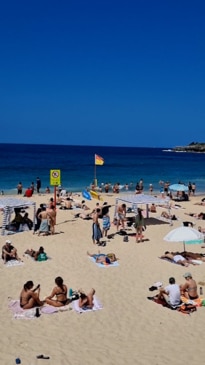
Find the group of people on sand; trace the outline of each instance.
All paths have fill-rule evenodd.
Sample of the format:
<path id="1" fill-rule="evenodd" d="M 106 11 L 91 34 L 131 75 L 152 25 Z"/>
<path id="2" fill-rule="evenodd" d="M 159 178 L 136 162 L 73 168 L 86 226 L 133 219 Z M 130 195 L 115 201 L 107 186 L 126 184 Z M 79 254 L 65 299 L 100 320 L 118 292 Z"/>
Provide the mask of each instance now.
<path id="1" fill-rule="evenodd" d="M 169 278 L 169 283 L 167 286 L 159 288 L 159 292 L 155 297 L 155 299 L 158 299 L 163 300 L 169 305 L 172 307 L 176 307 L 180 305 L 182 301 L 181 298 L 184 297 L 189 300 L 195 300 L 199 298 L 196 281 L 194 280 L 191 273 L 190 272 L 186 272 L 183 276 L 185 279 L 185 283 L 180 285 L 176 283 L 174 276 Z M 148 297 L 149 300 L 152 297 Z"/>
<path id="2" fill-rule="evenodd" d="M 53 235 L 55 234 L 56 214 L 56 209 L 54 203 L 53 198 L 50 198 L 50 201 L 48 207 L 44 204 L 40 204 L 39 208 L 37 209 L 36 216 L 36 222 L 34 230 L 34 235 L 37 231 L 39 236 L 42 234 L 44 236 L 50 235 L 49 234 Z"/>
<path id="3" fill-rule="evenodd" d="M 6 241 L 2 248 L 2 258 L 5 264 L 9 261 L 13 260 L 22 261 L 22 260 L 19 256 L 17 250 L 12 243 L 12 241 L 8 240 L 6 240 Z M 28 249 L 24 253 L 30 256 L 36 261 L 44 261 L 48 259 L 48 258 L 43 246 L 39 246 L 41 247 L 38 250 Z"/>
<path id="4" fill-rule="evenodd" d="M 36 307 L 40 307 L 46 304 L 50 305 L 54 307 L 61 307 L 70 304 L 72 301 L 72 297 L 68 298 L 68 290 L 67 285 L 65 285 L 62 277 L 59 276 L 55 278 L 55 285 L 51 292 L 52 293 L 43 300 L 40 299 L 40 283 L 35 288 L 32 280 L 27 281 L 24 285 L 20 293 L 20 306 L 24 309 L 28 309 Z M 79 300 L 78 304 L 80 308 L 92 309 L 94 304 L 94 299 L 95 289 L 92 288 L 88 294 L 84 293 L 82 289 L 77 290 Z"/>
<path id="5" fill-rule="evenodd" d="M 38 306 L 43 306 L 44 304 L 48 304 L 57 307 L 63 306 L 68 304 L 72 302 L 72 297 L 68 299 L 67 291 L 67 287 L 64 283 L 62 277 L 55 277 L 55 286 L 52 291 L 50 295 L 43 300 L 40 299 L 40 285 L 37 285 L 35 288 L 32 280 L 27 281 L 24 285 L 21 291 L 20 296 L 20 304 L 21 308 L 25 309 L 29 309 Z M 17 250 L 12 244 L 11 240 L 6 240 L 5 244 L 2 248 L 2 258 L 5 263 L 11 260 L 16 260 L 21 261 L 21 259 L 18 255 Z M 77 293 L 78 293 L 79 305 L 80 308 L 93 308 L 93 298 L 96 290 L 92 289 L 87 295 L 80 288 Z M 29 249 L 24 252 L 37 261 L 44 261 L 48 259 L 47 254 L 42 246 L 37 250 Z M 110 257 L 109 259 L 109 263 L 113 262 L 116 258 Z M 106 262 L 106 255 L 101 254 L 104 259 Z M 102 261 L 99 254 L 99 262 Z"/>

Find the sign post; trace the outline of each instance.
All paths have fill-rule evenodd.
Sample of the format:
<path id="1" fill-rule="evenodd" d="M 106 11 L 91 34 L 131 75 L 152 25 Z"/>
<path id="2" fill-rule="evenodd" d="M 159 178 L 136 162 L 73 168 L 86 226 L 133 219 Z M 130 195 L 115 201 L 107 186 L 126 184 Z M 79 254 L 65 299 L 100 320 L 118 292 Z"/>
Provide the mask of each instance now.
<path id="1" fill-rule="evenodd" d="M 56 186 L 61 185 L 61 170 L 50 170 L 50 185 L 53 186 L 54 186 L 54 204 L 56 208 Z"/>

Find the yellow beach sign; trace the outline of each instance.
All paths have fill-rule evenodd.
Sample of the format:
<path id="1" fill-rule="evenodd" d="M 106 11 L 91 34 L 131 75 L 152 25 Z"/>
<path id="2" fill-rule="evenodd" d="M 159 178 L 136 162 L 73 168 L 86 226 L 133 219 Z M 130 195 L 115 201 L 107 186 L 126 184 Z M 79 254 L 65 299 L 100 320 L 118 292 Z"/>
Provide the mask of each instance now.
<path id="1" fill-rule="evenodd" d="M 50 185 L 52 186 L 56 186 L 61 185 L 61 170 L 50 170 Z"/>

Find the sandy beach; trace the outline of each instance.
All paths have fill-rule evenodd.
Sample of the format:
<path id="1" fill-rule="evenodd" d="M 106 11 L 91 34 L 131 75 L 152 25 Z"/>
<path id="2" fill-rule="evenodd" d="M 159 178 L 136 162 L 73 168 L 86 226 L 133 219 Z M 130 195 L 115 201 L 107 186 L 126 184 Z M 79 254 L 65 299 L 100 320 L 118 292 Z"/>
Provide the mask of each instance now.
<path id="1" fill-rule="evenodd" d="M 31 231 L 0 237 L 1 247 L 9 237 L 23 260 L 24 264 L 20 266 L 6 267 L 1 260 L 1 296 L 2 300 L 0 322 L 2 329 L 0 363 L 3 365 L 15 363 L 15 358 L 20 358 L 22 364 L 32 365 L 42 363 L 36 356 L 42 354 L 49 356 L 50 360 L 45 360 L 47 364 L 57 365 L 77 365 L 83 362 L 87 365 L 94 364 L 118 365 L 131 364 L 147 365 L 151 363 L 155 365 L 194 363 L 203 361 L 205 354 L 203 333 L 204 329 L 205 307 L 200 307 L 190 316 L 168 309 L 149 301 L 146 297 L 158 293 L 149 291 L 149 287 L 159 280 L 166 286 L 170 276 L 174 276 L 178 285 L 184 282 L 183 274 L 190 270 L 197 283 L 205 281 L 205 263 L 187 268 L 158 259 L 166 250 L 183 251 L 183 243 L 167 243 L 162 239 L 172 229 L 181 226 L 185 220 L 195 223 L 194 228 L 205 227 L 205 222 L 185 215 L 190 212 L 198 213 L 205 210 L 204 206 L 194 205 L 201 200 L 201 196 L 193 197 L 187 202 L 180 202 L 180 208 L 171 209 L 171 213 L 179 219 L 173 222 L 173 227 L 164 222 L 148 225 L 144 235 L 147 241 L 137 244 L 134 236 L 129 236 L 129 242 L 123 242 L 123 237 L 115 234 L 114 239 L 107 240 L 105 247 L 98 247 L 92 243 L 91 234 L 92 221 L 74 217 L 74 210 L 57 210 L 56 234 L 52 236 L 38 236 Z M 34 284 L 41 284 L 41 298 L 48 296 L 54 286 L 55 276 L 62 276 L 68 288 L 89 290 L 95 288 L 97 297 L 103 308 L 99 310 L 79 314 L 72 309 L 51 314 L 42 313 L 39 318 L 29 319 L 15 319 L 12 312 L 8 307 L 10 300 L 17 300 L 24 283 L 28 280 L 33 280 Z M 99 267 L 88 258 L 86 252 L 96 253 L 100 249 L 102 253 L 114 252 L 119 259 L 119 267 Z M 50 258 L 47 262 L 36 262 L 23 255 L 26 249 L 37 249 L 42 245 Z M 40 203 L 48 203 L 51 195 L 35 195 L 31 198 L 39 208 Z M 104 200 L 113 206 L 110 209 L 111 222 L 113 218 L 116 195 L 103 195 Z M 188 246 L 188 251 L 205 253 L 205 249 L 197 244 Z M 159 217 L 164 208 L 157 207 L 157 213 L 151 213 L 150 217 Z M 95 206 L 96 200 L 85 202 L 92 210 Z M 115 233 L 117 228 L 113 225 L 108 233 Z M 32 216 L 32 208 L 28 208 L 29 216 Z M 134 233 L 133 227 L 127 233 Z"/>

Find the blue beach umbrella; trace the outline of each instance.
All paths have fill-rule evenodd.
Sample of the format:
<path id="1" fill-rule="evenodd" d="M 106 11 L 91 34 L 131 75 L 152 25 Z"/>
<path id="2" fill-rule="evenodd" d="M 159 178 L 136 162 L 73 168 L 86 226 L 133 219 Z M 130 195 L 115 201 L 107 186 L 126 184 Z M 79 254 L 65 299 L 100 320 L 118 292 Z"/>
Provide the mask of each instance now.
<path id="1" fill-rule="evenodd" d="M 173 184 L 169 186 L 169 190 L 176 191 L 182 191 L 180 192 L 185 191 L 183 192 L 188 191 L 188 186 L 187 186 L 183 184 Z"/>

